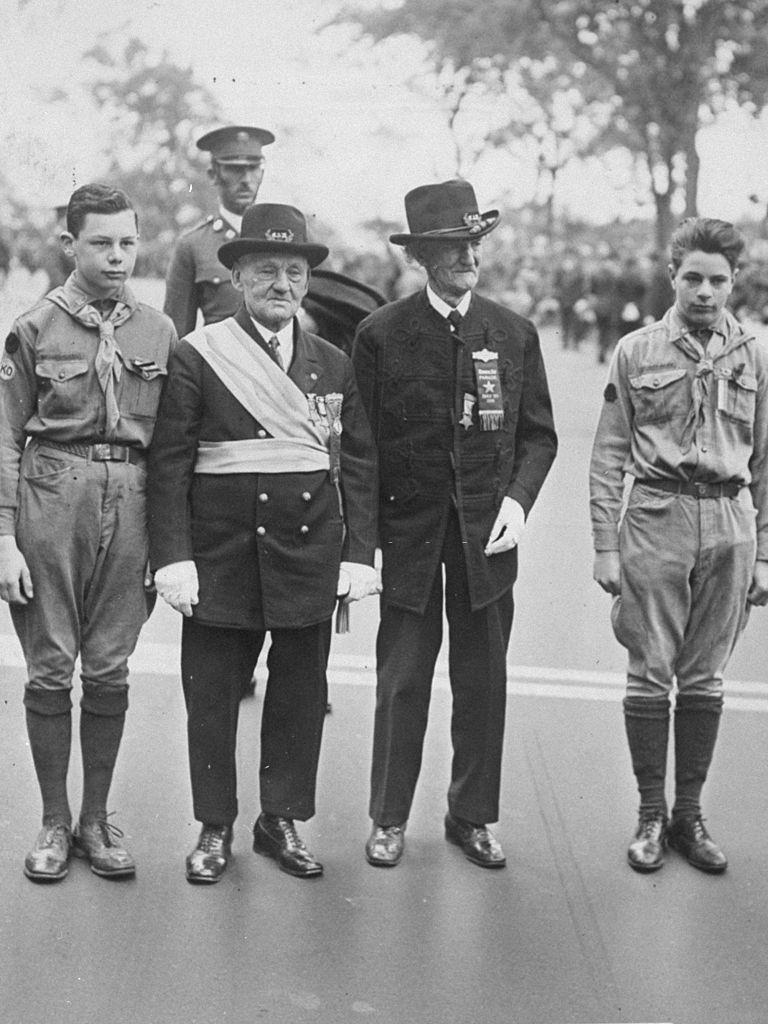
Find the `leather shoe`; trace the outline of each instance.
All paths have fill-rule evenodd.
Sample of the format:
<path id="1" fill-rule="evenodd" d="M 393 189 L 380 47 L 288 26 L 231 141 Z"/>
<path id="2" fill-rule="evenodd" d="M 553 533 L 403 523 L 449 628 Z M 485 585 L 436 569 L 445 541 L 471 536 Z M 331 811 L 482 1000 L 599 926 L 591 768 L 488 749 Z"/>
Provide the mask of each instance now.
<path id="1" fill-rule="evenodd" d="M 366 858 L 369 864 L 375 866 L 388 867 L 397 866 L 402 856 L 404 848 L 404 835 L 405 823 L 400 825 L 382 826 L 375 824 L 365 847 Z"/>
<path id="2" fill-rule="evenodd" d="M 649 811 L 641 813 L 634 837 L 627 850 L 627 859 L 630 866 L 635 870 L 642 873 L 647 873 L 655 871 L 662 867 L 664 860 L 664 848 L 667 836 L 667 816 L 660 811 Z"/>
<path id="3" fill-rule="evenodd" d="M 683 855 L 691 865 L 705 872 L 716 874 L 724 872 L 727 867 L 727 859 L 720 848 L 714 843 L 705 827 L 701 815 L 674 817 L 668 831 L 668 845 Z"/>
<path id="4" fill-rule="evenodd" d="M 122 845 L 123 832 L 104 818 L 85 822 L 80 821 L 73 833 L 73 852 L 76 856 L 89 860 L 91 869 L 98 876 L 111 878 L 123 878 L 135 875 L 136 867 L 133 858 Z"/>
<path id="5" fill-rule="evenodd" d="M 460 846 L 465 856 L 474 863 L 486 868 L 500 868 L 505 866 L 506 859 L 501 845 L 486 826 L 474 824 L 455 817 L 449 813 L 445 816 L 445 834 L 448 841 Z"/>
<path id="6" fill-rule="evenodd" d="M 253 831 L 253 848 L 255 852 L 276 859 L 280 869 L 297 877 L 308 878 L 322 876 L 323 867 L 308 850 L 298 835 L 293 820 L 262 813 L 256 821 Z"/>
<path id="7" fill-rule="evenodd" d="M 218 882 L 226 869 L 231 852 L 231 846 L 233 831 L 232 826 L 204 825 L 201 830 L 196 847 L 185 859 L 187 881 L 193 884 L 210 884 Z"/>
<path id="8" fill-rule="evenodd" d="M 72 835 L 69 827 L 62 823 L 43 827 L 37 837 L 33 847 L 25 857 L 24 874 L 31 880 L 38 882 L 54 882 L 65 878 L 68 873 L 68 863 L 72 847 Z"/>

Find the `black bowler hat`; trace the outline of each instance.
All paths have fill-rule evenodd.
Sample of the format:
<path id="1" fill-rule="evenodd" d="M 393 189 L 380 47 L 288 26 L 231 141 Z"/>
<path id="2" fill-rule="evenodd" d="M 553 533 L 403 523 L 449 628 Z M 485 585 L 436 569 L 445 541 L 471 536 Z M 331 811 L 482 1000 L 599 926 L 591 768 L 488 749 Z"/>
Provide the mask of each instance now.
<path id="1" fill-rule="evenodd" d="M 196 144 L 199 149 L 210 152 L 212 160 L 220 164 L 238 166 L 254 164 L 262 159 L 262 147 L 274 142 L 274 135 L 265 129 L 249 126 L 225 126 L 209 132 L 198 139 Z"/>
<path id="2" fill-rule="evenodd" d="M 470 240 L 480 238 L 495 228 L 499 220 L 499 210 L 491 210 L 480 214 L 473 187 L 469 182 L 461 179 L 453 179 L 442 183 L 419 186 L 405 195 L 405 208 L 409 229 L 409 233 L 398 233 L 390 236 L 390 241 L 401 246 L 415 240 Z"/>
<path id="3" fill-rule="evenodd" d="M 240 237 L 221 246 L 218 251 L 218 257 L 222 264 L 230 269 L 239 258 L 250 253 L 290 253 L 303 256 L 313 268 L 321 263 L 329 254 L 328 248 L 323 245 L 312 243 L 307 240 L 306 220 L 299 210 L 290 205 L 264 203 L 248 206 L 243 215 Z"/>

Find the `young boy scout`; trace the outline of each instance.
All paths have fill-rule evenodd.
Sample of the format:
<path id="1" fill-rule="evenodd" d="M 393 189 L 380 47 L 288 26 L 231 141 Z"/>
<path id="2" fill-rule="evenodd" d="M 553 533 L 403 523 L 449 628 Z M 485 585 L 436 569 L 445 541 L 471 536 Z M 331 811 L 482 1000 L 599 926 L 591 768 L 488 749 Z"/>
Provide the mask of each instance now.
<path id="1" fill-rule="evenodd" d="M 612 361 L 592 454 L 590 482 L 596 582 L 616 598 L 612 618 L 615 635 L 629 655 L 624 715 L 629 748 L 640 795 L 639 825 L 627 852 L 630 866 L 641 873 L 660 869 L 667 843 L 703 872 L 722 873 L 728 860 L 709 835 L 701 815 L 700 795 L 713 756 L 723 701 L 723 673 L 747 616 L 747 604 L 764 605 L 768 599 L 768 350 L 725 309 L 745 242 L 733 226 L 720 220 L 690 218 L 672 235 L 670 271 L 676 302 L 663 318 L 622 338 Z M 665 782 L 672 682 L 677 684 L 674 722 L 675 800 L 668 823 Z M 624 472 L 635 478 L 621 524 Z"/>
<path id="2" fill-rule="evenodd" d="M 0 597 L 9 602 L 13 622 L 25 655 L 28 675 L 24 700 L 29 741 L 43 801 L 43 827 L 25 861 L 24 873 L 34 881 L 57 881 L 66 876 L 71 852 L 87 858 L 94 873 L 111 878 L 134 874 L 134 860 L 120 843 L 121 832 L 107 818 L 107 800 L 127 708 L 127 662 L 148 613 L 144 584 L 148 553 L 145 506 L 145 457 L 175 332 L 168 318 L 137 301 L 126 285 L 135 264 L 138 237 L 137 215 L 125 193 L 105 185 L 93 184 L 78 188 L 70 198 L 62 241 L 76 268 L 68 279 L 15 321 L 0 364 Z M 74 831 L 66 784 L 71 742 L 71 690 L 76 657 L 81 659 L 80 737 L 83 766 L 83 792 L 79 822 Z"/>

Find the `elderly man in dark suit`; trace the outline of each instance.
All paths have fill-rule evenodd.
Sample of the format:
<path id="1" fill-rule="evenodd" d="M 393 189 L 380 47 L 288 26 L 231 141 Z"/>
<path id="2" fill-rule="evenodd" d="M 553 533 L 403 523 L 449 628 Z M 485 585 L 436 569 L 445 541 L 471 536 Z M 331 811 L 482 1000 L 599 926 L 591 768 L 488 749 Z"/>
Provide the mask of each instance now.
<path id="1" fill-rule="evenodd" d="M 427 271 L 427 288 L 374 312 L 360 324 L 352 354 L 359 385 L 380 455 L 379 528 L 383 559 L 383 598 L 377 645 L 377 689 L 370 810 L 374 826 L 366 847 L 367 860 L 375 866 L 395 866 L 402 856 L 405 829 L 420 768 L 433 672 L 442 637 L 443 602 L 448 619 L 450 680 L 453 693 L 453 762 L 444 832 L 470 860 L 486 868 L 502 867 L 506 861 L 500 844 L 486 825 L 497 820 L 506 690 L 506 652 L 512 624 L 518 543 L 525 521 L 554 458 L 557 444 L 538 336 L 532 323 L 475 293 L 482 238 L 497 226 L 498 211 L 479 212 L 472 185 L 460 179 L 414 189 L 404 199 L 410 232 L 390 237 Z"/>
<path id="2" fill-rule="evenodd" d="M 195 883 L 217 882 L 227 866 L 237 808 L 235 753 L 239 694 L 252 669 L 266 631 L 272 634 L 261 730 L 260 794 L 262 811 L 254 827 L 254 850 L 277 859 L 282 869 L 299 877 L 317 877 L 323 868 L 300 840 L 293 822 L 314 815 L 315 785 L 327 691 L 325 678 L 332 614 L 341 589 L 353 601 L 379 589 L 373 565 L 376 494 L 376 454 L 349 358 L 330 343 L 300 328 L 295 316 L 308 287 L 310 271 L 329 254 L 325 247 L 307 241 L 305 217 L 290 205 L 258 204 L 244 212 L 242 236 L 223 245 L 218 252 L 244 302 L 235 316 L 190 334 L 180 343 L 161 406 L 148 470 L 151 557 L 158 594 L 183 613 L 182 664 L 195 818 L 203 824 L 199 840 L 186 862 L 187 879 Z"/>

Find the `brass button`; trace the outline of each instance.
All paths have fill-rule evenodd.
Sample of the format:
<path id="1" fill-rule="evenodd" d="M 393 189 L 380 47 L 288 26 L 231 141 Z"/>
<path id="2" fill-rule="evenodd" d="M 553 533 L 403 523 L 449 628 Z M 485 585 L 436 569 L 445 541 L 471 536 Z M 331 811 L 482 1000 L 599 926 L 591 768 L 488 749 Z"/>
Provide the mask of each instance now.
<path id="1" fill-rule="evenodd" d="M 260 439 L 266 438 L 267 434 L 266 430 L 260 429 L 259 429 L 257 433 L 257 437 Z"/>
<path id="2" fill-rule="evenodd" d="M 300 532 L 303 536 L 304 535 L 308 534 L 310 528 L 306 525 L 302 525 L 300 528 Z"/>
<path id="3" fill-rule="evenodd" d="M 302 498 L 305 502 L 309 502 L 311 499 L 311 493 L 307 491 L 306 491 L 302 493 Z"/>
<path id="4" fill-rule="evenodd" d="M 266 534 L 266 530 L 264 526 L 259 526 L 256 530 L 256 534 L 259 536 L 263 536 Z"/>
<path id="5" fill-rule="evenodd" d="M 213 283 L 213 284 L 217 285 L 221 283 L 221 278 L 217 276 L 212 279 Z"/>
<path id="6" fill-rule="evenodd" d="M 59 379 L 64 379 L 66 376 L 66 371 L 62 370 L 60 370 L 58 375 Z"/>
<path id="7" fill-rule="evenodd" d="M 267 493 L 263 492 L 258 495 L 258 500 L 263 503 L 265 503 L 268 501 L 269 497 Z"/>

